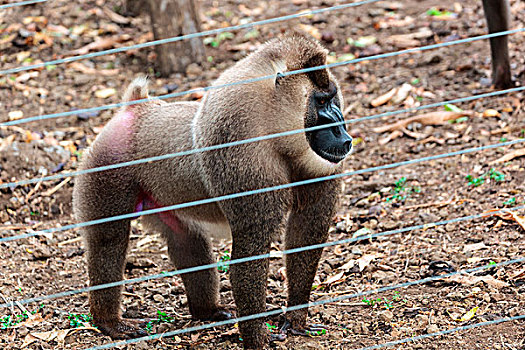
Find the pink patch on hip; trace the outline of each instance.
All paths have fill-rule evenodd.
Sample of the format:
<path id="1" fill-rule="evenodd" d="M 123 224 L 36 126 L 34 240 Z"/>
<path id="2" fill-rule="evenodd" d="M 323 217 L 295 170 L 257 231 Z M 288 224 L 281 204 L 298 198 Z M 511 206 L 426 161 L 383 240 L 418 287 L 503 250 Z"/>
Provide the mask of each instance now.
<path id="1" fill-rule="evenodd" d="M 138 197 L 135 207 L 135 212 L 139 212 L 145 210 L 160 208 L 164 207 L 158 203 L 153 197 L 146 192 L 142 191 Z M 184 232 L 180 220 L 171 211 L 159 212 L 161 213 L 156 214 L 164 224 L 165 224 L 171 229 L 173 233 L 179 234 Z"/>

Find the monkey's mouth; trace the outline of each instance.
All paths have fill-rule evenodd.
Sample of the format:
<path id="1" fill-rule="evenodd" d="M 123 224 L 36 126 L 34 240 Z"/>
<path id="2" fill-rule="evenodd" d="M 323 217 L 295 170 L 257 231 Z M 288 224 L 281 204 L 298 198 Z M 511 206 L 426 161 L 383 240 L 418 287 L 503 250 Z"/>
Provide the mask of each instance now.
<path id="1" fill-rule="evenodd" d="M 316 153 L 324 159 L 336 164 L 340 162 L 345 159 L 349 152 L 336 148 L 329 148 L 325 150 L 320 149 L 316 150 Z"/>

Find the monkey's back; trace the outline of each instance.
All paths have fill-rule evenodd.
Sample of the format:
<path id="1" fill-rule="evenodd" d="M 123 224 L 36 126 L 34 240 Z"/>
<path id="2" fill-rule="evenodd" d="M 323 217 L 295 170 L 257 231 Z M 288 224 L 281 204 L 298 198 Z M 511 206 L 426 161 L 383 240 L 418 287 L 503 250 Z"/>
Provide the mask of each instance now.
<path id="1" fill-rule="evenodd" d="M 137 159 L 165 155 L 185 151 L 192 149 L 192 121 L 200 105 L 198 102 L 178 102 L 174 103 L 163 103 L 148 107 L 147 113 L 137 116 L 136 134 L 134 139 L 140 140 L 140 144 L 135 143 L 133 147 L 135 151 L 133 157 Z M 165 206 L 194 201 L 210 197 L 201 179 L 196 155 L 185 155 L 143 164 L 138 166 L 136 175 L 139 185 L 143 191 L 152 196 L 159 205 Z M 180 216 L 215 222 L 225 220 L 216 203 L 204 206 L 192 207 L 176 211 Z M 148 176 L 153 172 L 157 176 Z"/>

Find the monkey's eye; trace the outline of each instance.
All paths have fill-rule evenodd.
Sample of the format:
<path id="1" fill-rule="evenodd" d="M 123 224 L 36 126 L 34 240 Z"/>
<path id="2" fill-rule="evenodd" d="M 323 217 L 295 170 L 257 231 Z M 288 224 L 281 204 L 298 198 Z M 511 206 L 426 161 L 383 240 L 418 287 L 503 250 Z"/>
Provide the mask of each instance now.
<path id="1" fill-rule="evenodd" d="M 323 98 L 318 100 L 319 105 L 324 105 L 326 102 L 327 101 Z"/>

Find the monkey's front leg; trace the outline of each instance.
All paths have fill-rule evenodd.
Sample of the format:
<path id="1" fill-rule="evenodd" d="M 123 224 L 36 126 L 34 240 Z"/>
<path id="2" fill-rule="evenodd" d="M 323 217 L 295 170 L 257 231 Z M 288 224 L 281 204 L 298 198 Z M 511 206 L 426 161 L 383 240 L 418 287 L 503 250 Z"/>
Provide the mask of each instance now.
<path id="1" fill-rule="evenodd" d="M 301 199 L 292 212 L 288 221 L 286 236 L 286 250 L 290 249 L 327 242 L 328 230 L 332 220 L 340 186 L 339 181 L 331 181 L 297 188 L 299 193 L 296 197 Z M 288 307 L 308 303 L 313 282 L 322 253 L 322 249 L 318 249 L 286 255 L 286 269 L 288 285 Z M 308 330 L 307 321 L 308 308 L 288 312 L 286 316 L 288 323 L 284 328 L 290 328 L 300 334 Z"/>
<path id="2" fill-rule="evenodd" d="M 282 204 L 276 193 L 254 196 L 243 200 L 239 200 L 232 206 L 230 202 L 229 214 L 234 216 L 231 221 L 233 244 L 232 259 L 237 259 L 245 257 L 269 253 L 270 249 L 271 238 L 278 233 L 285 219 L 287 210 Z M 230 277 L 238 315 L 245 316 L 266 312 L 266 291 L 269 263 L 268 259 L 261 259 L 245 263 L 232 265 L 230 269 Z M 267 345 L 269 340 L 263 318 L 239 322 L 239 328 L 245 349 L 264 349 Z"/>

